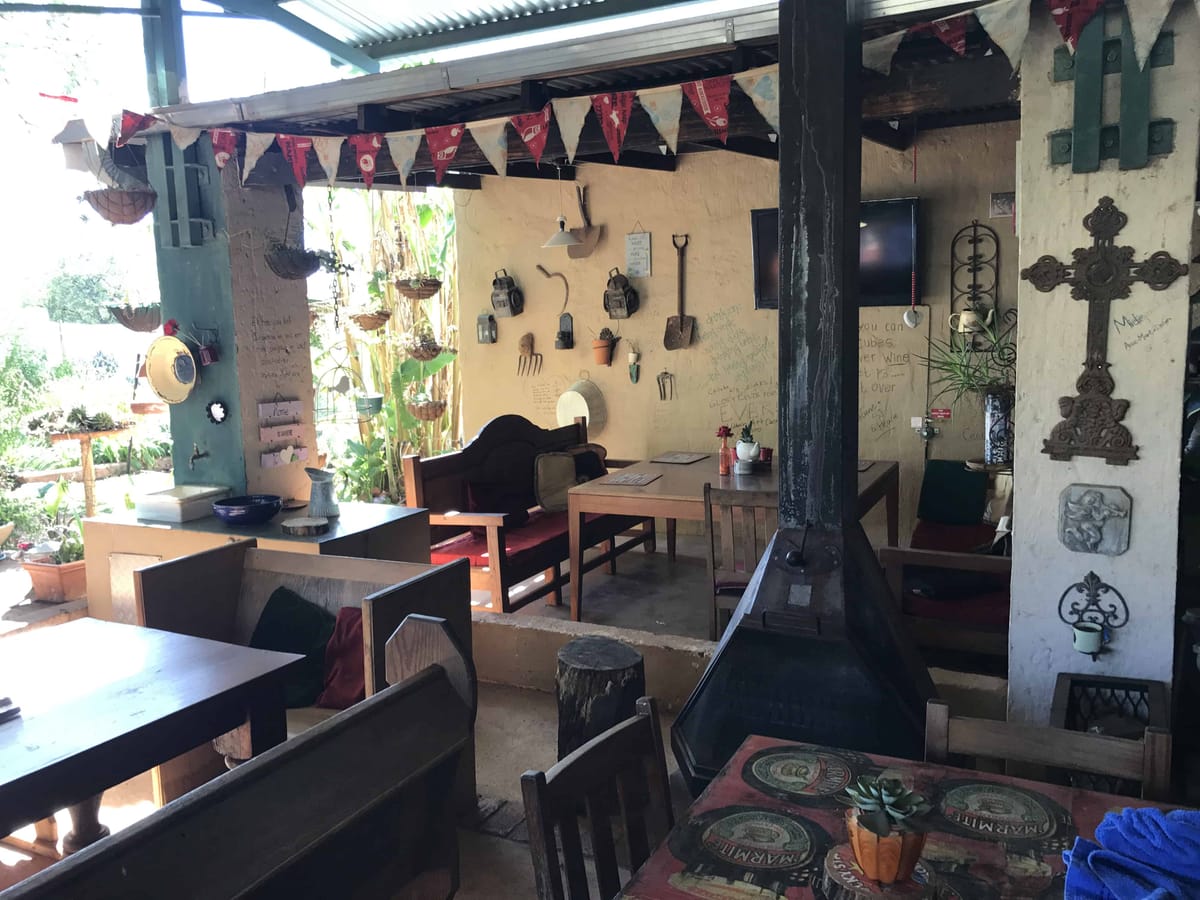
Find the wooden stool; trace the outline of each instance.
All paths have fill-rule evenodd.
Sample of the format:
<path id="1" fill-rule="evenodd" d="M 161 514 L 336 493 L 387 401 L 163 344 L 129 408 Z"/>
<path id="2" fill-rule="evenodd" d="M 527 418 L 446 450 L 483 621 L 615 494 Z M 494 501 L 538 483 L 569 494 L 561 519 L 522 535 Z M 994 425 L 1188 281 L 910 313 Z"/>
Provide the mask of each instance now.
<path id="1" fill-rule="evenodd" d="M 572 640 L 561 648 L 557 655 L 556 694 L 558 709 L 558 759 L 562 759 L 589 740 L 624 720 L 636 715 L 636 701 L 645 694 L 644 662 L 641 654 L 628 645 L 609 638 L 586 636 Z"/>

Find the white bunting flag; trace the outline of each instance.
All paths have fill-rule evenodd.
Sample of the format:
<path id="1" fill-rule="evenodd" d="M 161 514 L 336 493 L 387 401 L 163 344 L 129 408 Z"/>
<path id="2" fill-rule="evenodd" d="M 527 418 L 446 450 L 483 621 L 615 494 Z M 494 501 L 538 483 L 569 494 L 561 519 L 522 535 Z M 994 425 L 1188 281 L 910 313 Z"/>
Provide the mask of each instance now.
<path id="1" fill-rule="evenodd" d="M 899 45 L 908 31 L 900 31 L 865 42 L 862 46 L 863 58 L 862 64 L 867 68 L 885 75 L 890 75 L 892 60 Z"/>
<path id="2" fill-rule="evenodd" d="M 637 91 L 638 101 L 651 120 L 673 154 L 677 154 L 678 137 L 682 98 L 682 90 L 680 84 L 664 87 Z"/>
<path id="3" fill-rule="evenodd" d="M 345 137 L 312 137 L 313 150 L 326 175 L 328 183 L 332 185 L 337 177 L 341 149 L 345 141 Z"/>
<path id="4" fill-rule="evenodd" d="M 1140 68 L 1145 68 L 1152 49 L 1159 36 L 1165 20 L 1173 4 L 1173 0 L 1126 0 L 1126 7 L 1134 40 L 1134 50 Z"/>
<path id="5" fill-rule="evenodd" d="M 589 96 L 569 98 L 557 98 L 552 100 L 555 117 L 558 124 L 560 134 L 567 152 L 568 162 L 573 163 L 585 118 L 592 107 L 592 101 Z"/>
<path id="6" fill-rule="evenodd" d="M 184 150 L 191 146 L 199 137 L 202 131 L 200 128 L 192 128 L 169 124 L 168 126 L 173 141 L 179 150 Z"/>
<path id="7" fill-rule="evenodd" d="M 404 184 L 411 173 L 416 155 L 420 145 L 424 132 L 420 130 L 413 131 L 385 133 L 385 139 L 393 162 L 400 177 L 400 183 Z"/>
<path id="8" fill-rule="evenodd" d="M 503 176 L 507 175 L 508 141 L 507 128 L 508 118 L 497 118 L 468 124 L 469 131 L 486 158 L 499 175 Z"/>
<path id="9" fill-rule="evenodd" d="M 1028 34 L 1030 19 L 1030 6 L 1028 0 L 1000 0 L 978 8 L 974 11 L 981 26 L 992 40 L 1002 51 L 1008 59 L 1014 72 L 1019 70 L 1025 42 Z"/>
<path id="10" fill-rule="evenodd" d="M 778 64 L 749 70 L 735 75 L 734 79 L 743 92 L 751 99 L 757 110 L 775 132 L 779 132 Z"/>
<path id="11" fill-rule="evenodd" d="M 244 184 L 262 156 L 275 139 L 275 135 L 271 133 L 246 132 L 246 146 L 243 164 L 242 183 Z"/>

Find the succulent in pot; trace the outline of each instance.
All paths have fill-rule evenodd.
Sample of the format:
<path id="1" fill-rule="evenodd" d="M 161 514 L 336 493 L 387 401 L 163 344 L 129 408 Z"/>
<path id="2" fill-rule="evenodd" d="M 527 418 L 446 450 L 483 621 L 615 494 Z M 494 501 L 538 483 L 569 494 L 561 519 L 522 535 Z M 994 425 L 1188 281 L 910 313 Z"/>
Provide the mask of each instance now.
<path id="1" fill-rule="evenodd" d="M 862 777 L 845 789 L 845 797 L 840 799 L 852 807 L 846 814 L 847 827 L 854 856 L 865 876 L 885 884 L 906 881 L 911 877 L 925 844 L 926 817 L 931 807 L 925 798 L 909 789 L 898 779 L 882 777 Z"/>
<path id="2" fill-rule="evenodd" d="M 758 459 L 760 454 L 760 445 L 755 439 L 752 432 L 752 420 L 743 426 L 739 439 L 736 445 L 736 451 L 738 459 L 749 462 Z"/>
<path id="3" fill-rule="evenodd" d="M 608 327 L 602 329 L 597 337 L 592 343 L 595 364 L 607 366 L 611 365 L 613 352 L 615 345 L 619 339 Z"/>

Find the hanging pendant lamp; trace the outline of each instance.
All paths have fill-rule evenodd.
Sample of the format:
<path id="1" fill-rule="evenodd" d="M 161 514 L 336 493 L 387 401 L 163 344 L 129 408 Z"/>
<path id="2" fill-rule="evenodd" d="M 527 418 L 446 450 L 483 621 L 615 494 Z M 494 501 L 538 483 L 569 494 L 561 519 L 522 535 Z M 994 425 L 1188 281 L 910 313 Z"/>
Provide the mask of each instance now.
<path id="1" fill-rule="evenodd" d="M 583 243 L 567 228 L 565 215 L 560 212 L 557 221 L 557 229 L 542 247 L 548 248 L 574 246 Z M 562 209 L 561 176 L 561 166 L 556 166 L 558 177 L 560 209 Z"/>

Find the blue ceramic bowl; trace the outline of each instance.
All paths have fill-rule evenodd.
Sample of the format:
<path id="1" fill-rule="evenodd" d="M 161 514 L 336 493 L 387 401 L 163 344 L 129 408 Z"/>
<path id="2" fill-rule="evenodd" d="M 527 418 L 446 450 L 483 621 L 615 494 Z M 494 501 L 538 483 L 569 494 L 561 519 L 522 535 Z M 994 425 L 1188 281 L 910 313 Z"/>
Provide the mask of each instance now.
<path id="1" fill-rule="evenodd" d="M 227 498 L 213 503 L 213 513 L 226 524 L 232 526 L 246 526 L 257 525 L 267 522 L 280 511 L 282 501 L 280 496 L 265 494 Z"/>

